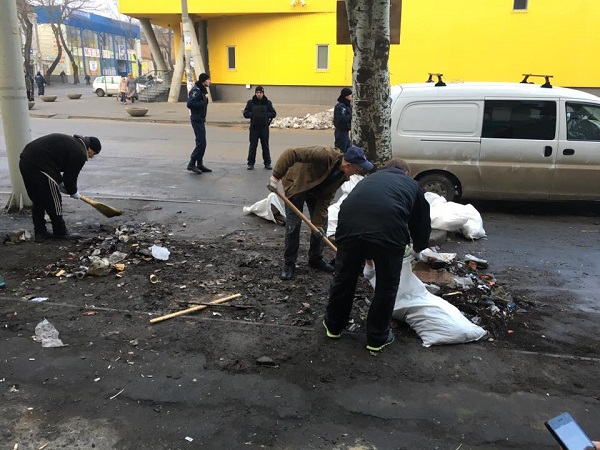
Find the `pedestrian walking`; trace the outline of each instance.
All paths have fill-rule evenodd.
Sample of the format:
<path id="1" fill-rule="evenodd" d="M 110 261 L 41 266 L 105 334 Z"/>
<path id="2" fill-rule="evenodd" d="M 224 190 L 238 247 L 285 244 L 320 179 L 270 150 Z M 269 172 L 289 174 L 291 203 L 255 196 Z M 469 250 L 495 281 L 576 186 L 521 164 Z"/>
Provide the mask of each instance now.
<path id="1" fill-rule="evenodd" d="M 366 258 L 374 260 L 377 275 L 375 291 L 367 317 L 367 350 L 379 351 L 394 341 L 394 335 L 390 326 L 406 246 L 412 241 L 414 251 L 419 252 L 428 246 L 431 227 L 429 205 L 419 184 L 409 176 L 409 167 L 403 160 L 395 159 L 386 163 L 383 169 L 360 181 L 341 204 L 336 232 L 337 253 L 335 260 L 335 272 L 323 323 L 327 338 L 339 338 L 343 329 L 348 325 L 358 277 Z M 346 154 L 354 148 L 350 147 Z"/>
<path id="2" fill-rule="evenodd" d="M 203 164 L 203 160 L 207 146 L 205 125 L 208 102 L 208 88 L 210 85 L 210 76 L 203 72 L 190 91 L 188 97 L 187 106 L 190 110 L 190 117 L 191 123 L 195 136 L 195 147 L 190 157 L 190 160 L 187 166 L 187 170 L 200 174 L 204 172 L 213 172 Z"/>
<path id="3" fill-rule="evenodd" d="M 262 148 L 262 156 L 265 169 L 272 170 L 269 143 L 269 127 L 272 119 L 276 117 L 276 112 L 271 102 L 264 94 L 264 88 L 258 85 L 255 89 L 255 94 L 247 103 L 243 113 L 244 117 L 250 119 L 249 132 L 249 149 L 247 161 L 247 170 L 254 170 L 257 148 L 259 140 Z"/>
<path id="4" fill-rule="evenodd" d="M 324 245 L 322 237 L 327 232 L 327 212 L 337 190 L 352 175 L 370 171 L 374 167 L 366 158 L 364 150 L 359 147 L 352 147 L 344 154 L 334 147 L 320 146 L 290 148 L 284 151 L 278 159 L 267 187 L 274 192 L 281 184 L 286 195 L 294 206 L 301 211 L 306 202 L 311 221 L 321 232 L 311 234 L 308 258 L 309 267 L 326 272 L 333 272 L 333 266 L 323 259 L 323 251 Z M 299 247 L 301 220 L 286 203 L 286 218 L 284 266 L 280 276 L 281 280 L 290 280 L 294 275 Z"/>
<path id="5" fill-rule="evenodd" d="M 334 123 L 334 146 L 344 152 L 351 146 L 351 143 L 349 133 L 351 129 L 352 107 L 352 91 L 348 88 L 343 88 L 337 100 L 337 103 L 334 108 L 333 125 Z"/>
<path id="6" fill-rule="evenodd" d="M 119 100 L 122 104 L 126 104 L 127 88 L 127 81 L 126 77 L 122 76 L 120 80 L 119 87 Z"/>
<path id="7" fill-rule="evenodd" d="M 34 79 L 38 89 L 38 95 L 40 96 L 44 95 L 45 90 L 45 86 L 47 83 L 45 78 L 41 73 L 39 70 L 34 78 Z"/>
<path id="8" fill-rule="evenodd" d="M 127 79 L 127 97 L 131 102 L 133 104 L 137 98 L 137 84 L 131 73 L 129 73 Z"/>
<path id="9" fill-rule="evenodd" d="M 84 78 L 86 82 L 86 85 L 90 85 L 91 83 L 91 78 L 89 74 L 86 74 Z"/>
<path id="10" fill-rule="evenodd" d="M 26 145 L 20 156 L 19 168 L 28 194 L 32 202 L 32 213 L 35 241 L 41 242 L 51 237 L 47 232 L 45 218 L 45 212 L 50 218 L 53 231 L 52 236 L 56 238 L 65 238 L 70 236 L 67 230 L 63 217 L 61 191 L 76 199 L 80 199 L 77 183 L 79 174 L 85 163 L 99 153 L 101 149 L 101 144 L 98 138 L 91 136 L 70 135 L 53 133 L 34 140 Z"/>

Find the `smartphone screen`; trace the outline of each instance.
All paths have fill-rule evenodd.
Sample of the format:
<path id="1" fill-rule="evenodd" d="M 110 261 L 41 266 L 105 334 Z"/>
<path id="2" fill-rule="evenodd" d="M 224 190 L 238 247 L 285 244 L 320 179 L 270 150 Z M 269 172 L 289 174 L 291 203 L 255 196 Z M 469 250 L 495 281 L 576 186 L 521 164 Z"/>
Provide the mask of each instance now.
<path id="1" fill-rule="evenodd" d="M 564 413 L 546 422 L 546 426 L 548 429 L 565 450 L 595 450 L 595 447 L 589 438 L 569 413 Z"/>

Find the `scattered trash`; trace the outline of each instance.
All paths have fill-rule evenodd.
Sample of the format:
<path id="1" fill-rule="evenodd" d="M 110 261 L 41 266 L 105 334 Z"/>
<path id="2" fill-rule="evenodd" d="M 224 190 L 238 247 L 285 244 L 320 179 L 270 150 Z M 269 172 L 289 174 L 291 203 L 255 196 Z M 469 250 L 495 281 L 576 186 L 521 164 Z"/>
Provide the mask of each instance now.
<path id="1" fill-rule="evenodd" d="M 149 277 L 149 281 L 153 284 L 157 283 L 158 282 L 158 278 L 155 274 L 151 274 Z"/>
<path id="2" fill-rule="evenodd" d="M 32 302 L 43 302 L 48 300 L 48 297 L 35 297 L 30 300 Z"/>
<path id="3" fill-rule="evenodd" d="M 185 439 L 186 441 L 191 442 L 194 440 L 194 439 L 188 436 L 186 436 Z"/>
<path id="4" fill-rule="evenodd" d="M 94 257 L 90 266 L 87 270 L 87 274 L 91 276 L 95 276 L 97 277 L 109 275 L 111 268 L 110 262 L 108 258 L 104 258 Z"/>
<path id="5" fill-rule="evenodd" d="M 5 288 L 6 284 L 6 283 L 3 277 L 1 275 L 0 278 L 0 288 Z"/>
<path id="6" fill-rule="evenodd" d="M 488 261 L 484 259 L 478 258 L 472 255 L 468 254 L 466 254 L 464 258 L 465 262 L 470 263 L 472 262 L 475 263 L 475 267 L 471 267 L 473 270 L 478 269 L 484 269 L 488 268 Z"/>
<path id="7" fill-rule="evenodd" d="M 125 270 L 125 264 L 117 263 L 119 264 L 114 264 L 114 269 L 120 272 Z"/>
<path id="8" fill-rule="evenodd" d="M 28 230 L 19 229 L 17 230 L 11 231 L 6 237 L 5 242 L 15 244 L 23 242 L 30 241 L 31 239 L 31 234 Z"/>
<path id="9" fill-rule="evenodd" d="M 111 264 L 115 264 L 119 262 L 124 260 L 128 255 L 125 253 L 117 251 L 114 251 L 109 257 L 109 261 Z"/>
<path id="10" fill-rule="evenodd" d="M 59 333 L 55 327 L 46 319 L 45 319 L 35 327 L 35 336 L 33 336 L 33 340 L 37 342 L 41 342 L 43 348 L 63 347 L 64 345 L 62 341 L 58 337 Z"/>
<path id="11" fill-rule="evenodd" d="M 62 269 L 55 273 L 56 278 L 57 277 L 59 277 L 65 274 L 66 272 L 66 271 Z"/>
<path id="12" fill-rule="evenodd" d="M 255 361 L 259 365 L 267 367 L 278 367 L 278 364 L 271 358 L 266 356 L 262 356 Z"/>
<path id="13" fill-rule="evenodd" d="M 153 245 L 150 249 L 152 256 L 157 259 L 162 260 L 168 260 L 169 258 L 170 252 L 166 247 L 162 247 L 157 245 Z"/>

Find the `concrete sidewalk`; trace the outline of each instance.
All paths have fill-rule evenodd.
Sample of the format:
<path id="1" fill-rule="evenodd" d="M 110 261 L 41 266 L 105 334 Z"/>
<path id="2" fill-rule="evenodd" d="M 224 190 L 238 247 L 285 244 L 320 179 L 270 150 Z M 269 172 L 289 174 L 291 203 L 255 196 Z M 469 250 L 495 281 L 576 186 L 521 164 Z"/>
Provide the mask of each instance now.
<path id="1" fill-rule="evenodd" d="M 139 122 L 164 123 L 189 123 L 189 111 L 184 102 L 175 103 L 159 102 L 148 103 L 139 101 L 132 104 L 123 105 L 118 101 L 116 96 L 108 97 L 98 97 L 92 91 L 92 87 L 84 84 L 75 85 L 54 83 L 46 87 L 45 95 L 56 95 L 57 99 L 53 102 L 43 102 L 36 93 L 34 106 L 29 112 L 31 118 L 84 119 L 97 119 Z M 248 125 L 248 119 L 244 119 L 242 114 L 245 104 L 239 103 L 231 103 L 213 102 L 208 105 L 207 123 L 215 125 Z M 307 114 L 313 114 L 324 111 L 329 108 L 322 105 L 288 104 L 278 103 L 276 99 L 271 98 L 277 113 L 277 118 L 288 117 L 303 117 Z M 132 107 L 148 108 L 148 113 L 142 117 L 133 117 L 128 114 L 126 109 Z M 82 98 L 73 101 L 67 97 L 66 93 L 82 93 Z"/>

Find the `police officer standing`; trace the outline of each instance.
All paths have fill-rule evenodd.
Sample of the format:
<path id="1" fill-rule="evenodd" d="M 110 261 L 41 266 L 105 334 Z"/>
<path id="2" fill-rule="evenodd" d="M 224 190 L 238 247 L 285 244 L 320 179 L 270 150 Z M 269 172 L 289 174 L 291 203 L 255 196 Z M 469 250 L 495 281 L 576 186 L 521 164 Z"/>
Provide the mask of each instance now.
<path id="1" fill-rule="evenodd" d="M 187 170 L 200 174 L 204 172 L 212 172 L 212 170 L 203 165 L 203 159 L 206 149 L 206 131 L 205 126 L 208 102 L 208 91 L 207 89 L 210 85 L 210 76 L 206 73 L 201 73 L 198 80 L 190 91 L 187 102 L 187 107 L 191 111 L 190 116 L 191 124 L 195 134 L 195 147 L 190 157 L 190 160 L 187 166 Z"/>
<path id="2" fill-rule="evenodd" d="M 334 146 L 344 153 L 351 145 L 349 134 L 351 129 L 352 107 L 352 91 L 348 88 L 343 88 L 337 100 L 337 103 L 334 108 L 334 114 L 333 121 L 335 129 L 334 134 Z"/>
<path id="3" fill-rule="evenodd" d="M 255 94 L 247 103 L 243 112 L 243 116 L 250 119 L 249 134 L 249 149 L 247 161 L 247 169 L 250 170 L 254 169 L 258 141 L 260 140 L 262 151 L 262 155 L 265 169 L 272 170 L 269 143 L 269 126 L 273 118 L 277 117 L 271 101 L 264 95 L 264 88 L 258 85 L 255 90 Z"/>

